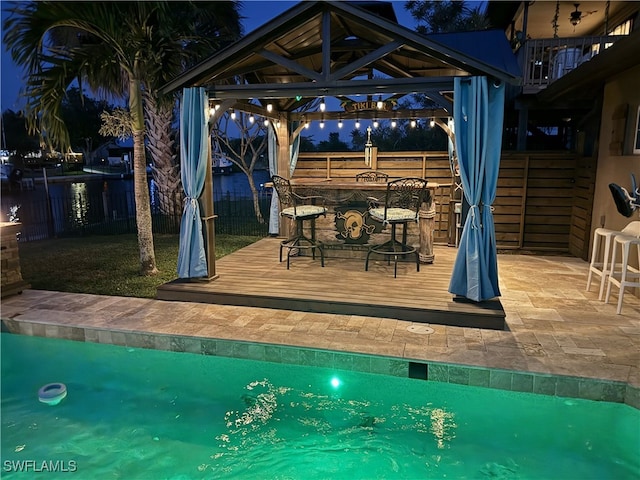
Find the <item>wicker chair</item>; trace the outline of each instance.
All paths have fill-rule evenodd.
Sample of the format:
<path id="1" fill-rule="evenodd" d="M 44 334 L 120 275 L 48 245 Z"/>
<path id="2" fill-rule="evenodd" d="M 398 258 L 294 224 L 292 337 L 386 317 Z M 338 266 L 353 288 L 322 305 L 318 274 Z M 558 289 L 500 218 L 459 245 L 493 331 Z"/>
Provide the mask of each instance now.
<path id="1" fill-rule="evenodd" d="M 379 171 L 375 171 L 371 170 L 372 171 L 367 171 L 356 174 L 355 178 L 357 182 L 388 182 L 389 175 L 385 173 Z"/>
<path id="2" fill-rule="evenodd" d="M 397 267 L 398 257 L 410 255 L 415 255 L 417 272 L 420 265 L 417 248 L 407 244 L 407 226 L 409 222 L 417 222 L 419 210 L 428 193 L 426 179 L 408 177 L 388 182 L 383 206 L 373 204 L 368 210 L 370 217 L 375 221 L 391 226 L 391 239 L 383 244 L 370 246 L 365 260 L 365 271 L 368 271 L 369 258 L 372 253 L 383 255 L 390 262 L 392 256 L 394 260 L 394 278 L 397 277 Z M 402 240 L 398 240 L 396 236 L 396 228 L 399 224 L 403 227 Z"/>
<path id="3" fill-rule="evenodd" d="M 301 196 L 295 193 L 292 188 L 289 180 L 274 174 L 271 179 L 275 190 L 278 196 L 280 207 L 280 215 L 292 219 L 296 224 L 296 233 L 280 243 L 279 256 L 279 261 L 282 262 L 282 252 L 285 247 L 287 250 L 287 269 L 289 269 L 291 253 L 295 250 L 306 249 L 311 250 L 313 259 L 315 259 L 315 251 L 318 250 L 321 258 L 321 264 L 324 268 L 324 257 L 322 244 L 315 239 L 315 219 L 321 216 L 326 216 L 327 210 L 324 205 L 324 198 L 317 196 Z M 311 221 L 309 237 L 305 236 L 304 231 L 304 221 Z M 316 205 L 316 201 L 320 201 L 322 205 Z"/>

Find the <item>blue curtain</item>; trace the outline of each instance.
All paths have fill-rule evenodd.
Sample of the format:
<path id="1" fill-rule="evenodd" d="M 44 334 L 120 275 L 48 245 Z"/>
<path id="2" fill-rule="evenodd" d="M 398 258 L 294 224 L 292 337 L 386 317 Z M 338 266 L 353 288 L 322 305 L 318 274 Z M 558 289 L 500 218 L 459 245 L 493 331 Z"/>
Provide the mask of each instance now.
<path id="1" fill-rule="evenodd" d="M 276 134 L 271 122 L 269 122 L 268 131 L 268 148 L 269 170 L 271 176 L 277 174 L 277 141 Z M 269 234 L 276 235 L 279 233 L 279 208 L 277 195 L 274 188 L 271 200 L 269 220 Z"/>
<path id="2" fill-rule="evenodd" d="M 454 115 L 456 146 L 465 198 L 470 206 L 465 222 L 448 292 L 476 301 L 491 299 L 499 295 L 495 232 L 492 207 L 496 191 L 501 149 L 504 108 L 504 84 L 494 84 L 485 77 L 458 78 L 454 79 Z"/>
<path id="3" fill-rule="evenodd" d="M 179 248 L 177 269 L 179 278 L 193 278 L 206 277 L 208 272 L 199 202 L 198 201 L 203 192 L 206 170 L 209 166 L 209 134 L 207 122 L 208 104 L 208 97 L 203 87 L 195 87 L 183 89 L 180 117 L 181 178 L 185 194 L 185 200 L 180 228 Z"/>
<path id="4" fill-rule="evenodd" d="M 268 130 L 268 145 L 269 165 L 270 175 L 278 174 L 277 167 L 277 140 L 274 128 L 270 122 Z M 270 206 L 269 227 L 269 233 L 276 236 L 279 232 L 279 205 L 277 195 L 274 189 Z M 296 166 L 299 154 L 300 136 L 299 134 L 295 136 L 293 143 L 290 146 L 289 173 L 292 177 Z"/>

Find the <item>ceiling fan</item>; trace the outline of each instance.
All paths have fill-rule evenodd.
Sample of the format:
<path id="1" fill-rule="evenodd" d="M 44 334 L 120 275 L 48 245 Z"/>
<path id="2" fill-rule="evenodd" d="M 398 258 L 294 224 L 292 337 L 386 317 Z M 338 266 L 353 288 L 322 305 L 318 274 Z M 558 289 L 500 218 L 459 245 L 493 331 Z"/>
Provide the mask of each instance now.
<path id="1" fill-rule="evenodd" d="M 580 5 L 579 3 L 574 3 L 575 9 L 575 11 L 571 12 L 569 19 L 571 24 L 575 27 L 576 26 L 581 22 L 582 18 L 597 12 L 597 10 L 589 11 L 584 13 L 578 10 L 578 9 Z"/>

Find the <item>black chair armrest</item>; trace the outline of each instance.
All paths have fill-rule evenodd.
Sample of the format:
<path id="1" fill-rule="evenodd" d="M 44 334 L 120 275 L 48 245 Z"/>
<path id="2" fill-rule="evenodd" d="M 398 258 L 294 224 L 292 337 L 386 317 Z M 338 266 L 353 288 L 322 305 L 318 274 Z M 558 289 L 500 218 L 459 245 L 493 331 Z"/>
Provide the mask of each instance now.
<path id="1" fill-rule="evenodd" d="M 326 204 L 326 198 L 322 196 L 317 195 L 303 196 L 296 193 L 292 191 L 292 196 L 297 200 L 295 201 L 302 203 L 306 203 L 310 201 L 313 206 L 317 204 L 324 207 Z M 320 203 L 316 203 L 317 201 L 321 201 Z"/>

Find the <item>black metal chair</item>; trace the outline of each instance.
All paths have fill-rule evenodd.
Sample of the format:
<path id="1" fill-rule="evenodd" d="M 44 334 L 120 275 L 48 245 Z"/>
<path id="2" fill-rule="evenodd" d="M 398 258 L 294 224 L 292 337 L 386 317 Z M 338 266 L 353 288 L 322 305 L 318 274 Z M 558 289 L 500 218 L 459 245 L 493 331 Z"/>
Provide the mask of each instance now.
<path id="1" fill-rule="evenodd" d="M 378 171 L 371 170 L 356 174 L 355 178 L 357 182 L 388 182 L 389 175 L 385 173 Z"/>
<path id="2" fill-rule="evenodd" d="M 368 212 L 372 219 L 383 224 L 383 226 L 391 225 L 391 239 L 383 244 L 370 246 L 365 260 L 365 271 L 368 271 L 369 258 L 372 253 L 383 255 L 390 262 L 392 256 L 394 260 L 394 278 L 397 277 L 397 267 L 398 257 L 410 255 L 415 255 L 417 272 L 419 271 L 420 263 L 417 248 L 407 244 L 407 226 L 409 222 L 417 222 L 419 210 L 427 195 L 427 180 L 420 178 L 407 177 L 388 182 L 383 206 L 374 204 L 370 205 Z M 403 226 L 402 241 L 398 240 L 396 236 L 396 228 L 399 224 Z"/>
<path id="3" fill-rule="evenodd" d="M 277 175 L 273 175 L 271 179 L 275 190 L 278 196 L 280 208 L 280 215 L 292 219 L 296 224 L 296 234 L 280 242 L 279 261 L 282 262 L 282 254 L 283 248 L 287 248 L 287 269 L 289 269 L 291 252 L 297 249 L 310 249 L 314 260 L 316 248 L 320 253 L 321 264 L 324 268 L 324 257 L 322 244 L 315 239 L 315 220 L 321 216 L 326 216 L 327 209 L 324 205 L 324 198 L 319 196 L 302 196 L 295 193 L 292 188 L 289 180 Z M 310 228 L 310 237 L 304 235 L 304 221 L 311 221 Z M 321 201 L 321 205 L 314 204 L 317 201 Z"/>

